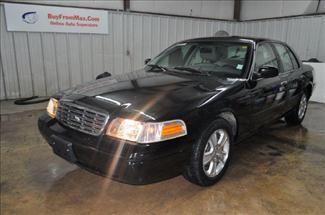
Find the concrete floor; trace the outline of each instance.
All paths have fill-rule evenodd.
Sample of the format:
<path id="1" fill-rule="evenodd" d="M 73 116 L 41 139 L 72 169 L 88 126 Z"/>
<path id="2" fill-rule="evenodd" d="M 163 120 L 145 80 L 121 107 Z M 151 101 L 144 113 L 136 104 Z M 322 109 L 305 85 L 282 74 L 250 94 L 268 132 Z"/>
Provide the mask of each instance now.
<path id="1" fill-rule="evenodd" d="M 1 123 L 1 214 L 217 214 L 221 213 L 236 214 L 325 214 L 325 105 L 311 103 L 307 115 L 302 127 L 288 127 L 282 122 L 277 123 L 262 131 L 253 137 L 235 147 L 233 162 L 223 180 L 213 187 L 205 188 L 199 187 L 189 183 L 181 176 L 155 184 L 143 186 L 133 186 L 119 183 L 90 173 L 66 162 L 53 154 L 50 148 L 41 137 L 37 129 L 36 122 L 40 111 L 31 110 L 25 112 L 6 114 L 2 112 Z"/>

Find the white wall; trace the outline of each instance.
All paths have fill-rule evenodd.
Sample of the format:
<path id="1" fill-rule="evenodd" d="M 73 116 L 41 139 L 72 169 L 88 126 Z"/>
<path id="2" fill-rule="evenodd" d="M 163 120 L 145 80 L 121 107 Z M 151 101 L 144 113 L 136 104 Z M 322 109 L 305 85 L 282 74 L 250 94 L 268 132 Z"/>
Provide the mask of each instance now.
<path id="1" fill-rule="evenodd" d="M 312 16 L 276 19 L 253 21 L 240 22 L 237 30 L 236 28 L 235 34 L 246 36 L 269 38 L 286 42 L 296 51 L 302 60 L 307 60 L 311 58 L 317 58 L 321 61 L 325 62 L 325 15 L 318 15 L 316 16 Z"/>
<path id="2" fill-rule="evenodd" d="M 213 0 L 215 1 L 207 0 L 186 1 L 182 0 L 149 0 L 151 1 L 145 0 L 131 0 L 130 5 L 130 9 L 134 11 L 150 12 L 167 14 L 180 15 L 200 17 L 204 17 L 220 19 L 228 19 L 232 20 L 233 16 L 234 0 Z"/>
<path id="3" fill-rule="evenodd" d="M 56 92 L 94 79 L 100 73 L 107 71 L 113 74 L 127 73 L 143 66 L 145 58 L 152 57 L 173 43 L 188 38 L 207 36 L 211 36 L 218 30 L 225 29 L 229 31 L 235 28 L 235 23 L 223 21 L 218 21 L 140 14 L 108 11 L 108 27 L 110 34 L 106 35 L 91 34 L 20 32 L 7 32 L 3 5 L 0 5 L 0 35 L 1 69 L 0 84 L 5 88 L 1 90 L 0 99 L 11 99 L 36 95 L 41 96 L 50 95 Z"/>
<path id="4" fill-rule="evenodd" d="M 191 0 L 187 1 L 183 0 L 130 0 L 130 10 L 142 12 L 147 12 L 167 14 L 178 15 L 201 17 L 209 18 L 224 19 L 233 19 L 234 0 Z M 73 0 L 66 0 L 62 1 L 54 0 L 8 0 L 6 1 L 19 2 L 26 2 L 46 4 L 59 5 L 69 6 L 90 7 L 108 9 L 114 9 L 123 10 L 123 0 L 104 0 L 100 1 L 96 0 L 83 0 L 79 1 Z"/>
<path id="5" fill-rule="evenodd" d="M 317 8 L 318 0 L 242 0 L 241 20 L 259 19 L 264 18 L 269 18 L 286 16 L 306 14 L 315 13 Z M 325 0 L 322 0 L 321 4 L 320 4 L 318 12 L 325 12 Z"/>
<path id="6" fill-rule="evenodd" d="M 232 35 L 255 36 L 273 38 L 288 42 L 298 53 L 303 60 L 315 57 L 325 62 L 325 16 L 300 17 L 285 19 L 243 22 L 217 21 L 166 16 L 118 12 L 108 11 L 108 26 L 110 34 L 106 35 L 90 34 L 19 32 L 8 32 L 6 28 L 3 5 L 0 5 L 0 99 L 11 99 L 36 95 L 40 96 L 51 95 L 56 92 L 94 79 L 100 73 L 107 71 L 113 74 L 126 73 L 142 67 L 145 58 L 152 57 L 173 43 L 188 38 L 211 36 L 218 30 L 225 30 Z"/>
<path id="7" fill-rule="evenodd" d="M 130 0 L 130 10 L 134 11 L 145 12 L 190 16 L 210 18 L 233 20 L 234 0 L 156 0 Z M 267 18 L 315 13 L 317 8 L 318 0 L 241 0 L 241 19 L 245 20 Z M 5 1 L 20 2 L 25 2 L 69 6 L 73 6 L 108 9 L 123 10 L 123 0 L 45 0 L 7 0 Z M 319 7 L 318 12 L 325 12 L 325 0 L 321 0 Z"/>
<path id="8" fill-rule="evenodd" d="M 321 0 L 319 7 L 318 12 L 325 13 L 325 0 Z"/>
<path id="9" fill-rule="evenodd" d="M 123 10 L 123 0 L 5 0 L 9 2 L 24 3 L 44 4 L 57 5 L 67 6 L 82 7 L 98 8 L 107 9 L 112 9 Z"/>
<path id="10" fill-rule="evenodd" d="M 316 85 L 315 85 L 312 96 L 310 99 L 311 101 L 322 102 L 320 103 L 325 103 L 325 63 L 303 63 L 312 66 L 314 69 L 314 76 Z"/>

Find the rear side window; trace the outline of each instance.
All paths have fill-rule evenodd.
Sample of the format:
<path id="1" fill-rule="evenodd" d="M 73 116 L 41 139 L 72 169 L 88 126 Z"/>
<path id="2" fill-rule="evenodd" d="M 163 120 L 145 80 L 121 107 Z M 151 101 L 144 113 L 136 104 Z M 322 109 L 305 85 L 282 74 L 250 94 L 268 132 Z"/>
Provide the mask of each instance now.
<path id="1" fill-rule="evenodd" d="M 286 72 L 290 71 L 294 69 L 294 66 L 291 60 L 290 53 L 290 51 L 284 46 L 280 44 L 274 44 L 275 48 L 279 55 L 283 65 L 284 72 Z"/>
<path id="2" fill-rule="evenodd" d="M 278 68 L 278 65 L 276 56 L 270 44 L 266 43 L 264 44 L 262 44 L 257 47 L 255 63 L 255 71 L 256 71 L 260 70 L 258 69 L 264 66 L 271 66 L 277 68 Z"/>
<path id="3" fill-rule="evenodd" d="M 295 56 L 292 51 L 288 48 L 287 47 L 289 54 L 289 55 L 293 64 L 294 68 L 295 69 L 299 68 L 299 64 L 296 57 Z"/>

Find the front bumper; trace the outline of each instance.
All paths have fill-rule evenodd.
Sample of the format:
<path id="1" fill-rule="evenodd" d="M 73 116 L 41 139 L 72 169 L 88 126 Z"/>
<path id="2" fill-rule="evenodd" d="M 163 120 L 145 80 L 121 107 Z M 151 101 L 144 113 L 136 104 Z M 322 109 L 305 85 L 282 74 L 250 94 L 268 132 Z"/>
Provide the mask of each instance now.
<path id="1" fill-rule="evenodd" d="M 118 181 L 130 184 L 147 184 L 152 183 L 177 176 L 182 172 L 189 154 L 191 144 L 186 141 L 186 137 L 178 138 L 173 140 L 150 144 L 138 144 L 109 137 L 103 135 L 96 137 L 73 130 L 62 125 L 57 120 L 50 118 L 45 112 L 39 119 L 38 123 L 39 129 L 42 135 L 53 149 L 54 152 L 65 159 L 98 174 L 103 175 Z"/>

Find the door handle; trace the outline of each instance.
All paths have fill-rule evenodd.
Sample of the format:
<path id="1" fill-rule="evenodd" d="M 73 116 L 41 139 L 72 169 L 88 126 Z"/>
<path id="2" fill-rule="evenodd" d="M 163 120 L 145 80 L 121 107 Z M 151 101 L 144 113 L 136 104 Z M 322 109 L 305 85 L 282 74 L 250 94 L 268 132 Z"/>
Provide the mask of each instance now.
<path id="1" fill-rule="evenodd" d="M 282 81 L 281 84 L 283 86 L 285 86 L 289 83 L 286 81 Z"/>

